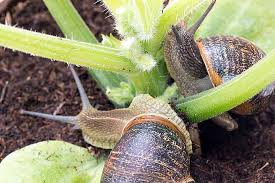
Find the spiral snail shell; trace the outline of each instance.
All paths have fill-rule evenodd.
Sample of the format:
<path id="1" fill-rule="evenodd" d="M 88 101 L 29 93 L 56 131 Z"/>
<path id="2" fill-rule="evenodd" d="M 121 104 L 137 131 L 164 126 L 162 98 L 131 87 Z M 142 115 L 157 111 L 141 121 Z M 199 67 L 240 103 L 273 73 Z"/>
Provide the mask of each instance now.
<path id="1" fill-rule="evenodd" d="M 166 118 L 158 115 L 150 114 L 144 114 L 136 117 L 132 119 L 125 131 L 123 136 L 117 144 L 110 154 L 103 171 L 102 182 L 111 183 L 125 182 L 129 183 L 142 182 L 154 182 L 159 183 L 180 182 L 185 183 L 194 181 L 190 175 L 190 170 L 189 166 L 190 162 L 190 158 L 187 152 L 185 142 L 185 138 L 173 123 L 172 123 Z"/>
<path id="2" fill-rule="evenodd" d="M 175 81 L 183 95 L 188 96 L 193 95 L 209 88 L 217 86 L 230 80 L 243 72 L 252 66 L 264 57 L 265 53 L 253 43 L 243 38 L 232 36 L 215 36 L 203 39 L 199 38 L 196 42 L 193 36 L 215 4 L 216 0 L 213 0 L 212 2 L 205 12 L 193 26 L 187 29 L 183 21 L 172 27 L 172 31 L 169 32 L 165 40 L 164 49 L 165 60 L 171 76 Z M 233 112 L 243 115 L 251 115 L 263 111 L 268 105 L 272 95 L 275 90 L 275 82 L 268 86 L 262 91 L 251 99 L 231 110 Z M 222 116 L 218 116 L 218 120 L 220 125 L 225 127 L 229 130 L 236 128 L 236 122 L 227 113 Z M 220 119 L 226 119 L 221 122 Z"/>

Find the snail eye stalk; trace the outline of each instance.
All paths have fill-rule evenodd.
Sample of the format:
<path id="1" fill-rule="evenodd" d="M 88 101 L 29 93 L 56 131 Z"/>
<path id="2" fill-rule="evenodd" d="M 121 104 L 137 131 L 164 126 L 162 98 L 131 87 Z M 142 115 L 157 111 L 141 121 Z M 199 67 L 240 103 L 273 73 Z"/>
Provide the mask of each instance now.
<path id="1" fill-rule="evenodd" d="M 30 111 L 22 110 L 19 112 L 22 114 L 24 114 L 39 117 L 47 119 L 52 120 L 58 121 L 64 123 L 76 124 L 77 118 L 77 116 L 70 116 L 54 115 L 43 113 Z M 89 101 L 88 97 L 80 80 L 77 74 L 72 65 L 69 65 L 71 71 L 73 75 L 75 81 L 81 98 L 82 106 L 82 110 L 85 110 L 90 109 L 94 110 Z"/>
<path id="2" fill-rule="evenodd" d="M 197 30 L 205 19 L 209 13 L 213 8 L 216 2 L 216 0 L 212 0 L 211 4 L 209 6 L 204 13 L 198 20 L 188 31 L 189 32 L 193 35 L 194 35 Z"/>

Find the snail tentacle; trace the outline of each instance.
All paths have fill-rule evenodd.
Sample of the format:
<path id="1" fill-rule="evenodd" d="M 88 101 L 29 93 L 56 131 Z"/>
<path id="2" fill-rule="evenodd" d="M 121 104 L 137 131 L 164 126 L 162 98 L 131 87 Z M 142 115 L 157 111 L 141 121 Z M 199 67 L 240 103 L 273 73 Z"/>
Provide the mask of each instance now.
<path id="1" fill-rule="evenodd" d="M 216 2 L 216 0 L 212 0 L 211 4 L 209 5 L 207 9 L 204 13 L 199 19 L 192 27 L 188 29 L 188 32 L 190 32 L 192 36 L 193 35 L 194 37 L 194 35 L 202 23 L 210 12 L 214 6 Z"/>
<path id="2" fill-rule="evenodd" d="M 77 117 L 78 116 L 70 116 L 54 115 L 44 113 L 29 111 L 24 110 L 20 110 L 21 115 L 22 114 L 26 114 L 29 115 L 43 118 L 51 120 L 58 121 L 64 123 L 68 123 L 76 125 Z"/>
<path id="3" fill-rule="evenodd" d="M 78 89 L 80 96 L 82 104 L 82 106 L 83 110 L 92 109 L 92 107 L 89 101 L 88 97 L 80 80 L 75 70 L 74 71 L 74 67 L 71 65 L 69 65 L 70 69 L 72 73 Z"/>
<path id="4" fill-rule="evenodd" d="M 72 124 L 77 125 L 78 116 L 68 116 L 58 115 L 54 115 L 38 112 L 23 110 L 21 110 L 20 113 L 23 114 L 39 117 L 51 120 L 58 121 L 64 123 L 68 123 Z M 83 86 L 77 74 L 72 65 L 69 65 L 71 71 L 73 75 L 75 81 L 81 98 L 83 110 L 87 110 L 88 109 L 92 110 L 94 109 L 91 105 L 88 98 Z"/>
<path id="5" fill-rule="evenodd" d="M 147 113 L 152 113 L 165 116 L 174 122 L 178 126 L 185 138 L 187 147 L 189 153 L 192 153 L 192 145 L 188 131 L 187 131 L 184 123 L 167 103 L 163 102 L 148 95 L 140 95 L 135 97 L 131 104 L 129 108 L 116 109 L 108 111 L 99 111 L 93 108 L 89 103 L 88 98 L 80 81 L 80 80 L 72 66 L 70 66 L 71 72 L 72 72 L 78 88 L 81 98 L 83 104 L 83 108 L 81 112 L 76 116 L 66 116 L 52 115 L 48 114 L 22 110 L 22 114 L 26 114 L 30 115 L 63 122 L 70 123 L 77 125 L 82 131 L 83 136 L 85 141 L 90 144 L 94 146 L 106 149 L 112 149 L 122 136 L 124 128 L 126 127 L 130 120 L 139 115 Z"/>

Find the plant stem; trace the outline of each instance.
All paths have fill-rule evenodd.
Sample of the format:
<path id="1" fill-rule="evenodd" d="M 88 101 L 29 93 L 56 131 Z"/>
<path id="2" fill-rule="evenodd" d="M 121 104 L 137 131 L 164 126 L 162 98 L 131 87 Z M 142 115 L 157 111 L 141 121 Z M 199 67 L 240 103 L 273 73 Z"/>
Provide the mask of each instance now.
<path id="1" fill-rule="evenodd" d="M 161 62 L 151 71 L 150 72 L 136 73 L 130 75 L 130 78 L 133 84 L 136 89 L 136 93 L 138 94 L 147 93 L 154 97 L 156 97 L 160 95 L 164 92 L 167 85 L 167 75 L 165 67 L 166 66 L 160 63 L 164 63 L 165 62 Z"/>
<path id="2" fill-rule="evenodd" d="M 44 1 L 48 8 L 60 27 L 63 32 L 67 37 L 87 42 L 95 42 L 94 36 L 91 37 L 91 33 L 79 15 L 74 8 L 71 2 L 67 0 L 62 0 L 58 1 L 52 0 L 44 0 Z M 133 82 L 135 87 L 136 87 L 137 93 L 149 93 L 155 96 L 161 95 L 165 88 L 166 80 L 158 78 L 160 77 L 156 74 L 157 70 L 156 69 L 152 72 L 155 74 L 147 73 L 138 73 L 131 76 Z M 90 71 L 93 77 L 105 91 L 106 87 L 112 88 L 113 87 L 119 87 L 121 82 L 122 81 L 127 82 L 127 79 L 123 77 L 116 74 L 104 72 L 96 71 Z M 115 12 L 118 7 L 121 6 L 121 3 L 117 3 L 117 1 L 108 0 L 103 2 Z M 61 8 L 64 11 L 60 11 Z"/>
<path id="3" fill-rule="evenodd" d="M 53 0 L 43 0 L 48 9 L 62 31 L 64 35 L 66 35 L 67 38 L 80 41 L 94 43 L 98 43 L 96 38 L 92 33 L 87 26 L 74 7 L 70 0 L 57 0 L 59 1 Z"/>
<path id="4" fill-rule="evenodd" d="M 44 2 L 65 36 L 68 38 L 80 41 L 92 43 L 99 43 L 95 37 L 90 30 L 76 10 L 70 0 L 44 0 Z M 123 76 L 116 74 L 108 72 L 93 70 L 89 72 L 103 91 L 106 91 L 106 87 L 119 87 L 122 81 L 128 81 Z"/>
<path id="5" fill-rule="evenodd" d="M 90 44 L 57 37 L 25 30 L 23 29 L 13 27 L 0 24 L 0 44 L 1 46 L 38 56 L 65 62 L 82 66 L 96 69 L 114 72 L 125 73 L 132 73 L 136 72 L 136 68 L 131 61 L 124 57 L 120 56 L 120 51 L 121 50 L 98 45 L 96 44 Z"/>
<path id="6" fill-rule="evenodd" d="M 264 58 L 252 67 L 243 73 L 232 80 L 224 84 L 186 99 L 181 103 L 177 105 L 178 111 L 185 113 L 189 120 L 194 123 L 200 122 L 218 115 L 233 108 L 251 98 L 265 88 L 266 86 L 275 81 L 275 50 L 273 50 Z"/>

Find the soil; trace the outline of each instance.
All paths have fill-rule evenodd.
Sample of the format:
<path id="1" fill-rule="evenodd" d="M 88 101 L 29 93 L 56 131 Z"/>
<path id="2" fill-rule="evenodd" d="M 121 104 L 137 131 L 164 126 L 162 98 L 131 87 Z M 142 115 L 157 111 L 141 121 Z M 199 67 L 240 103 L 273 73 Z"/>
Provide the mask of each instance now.
<path id="1" fill-rule="evenodd" d="M 74 80 L 66 64 L 55 62 L 50 62 L 45 59 L 34 57 L 7 49 L 0 48 L 0 161 L 7 155 L 15 150 L 30 144 L 45 140 L 62 140 L 86 147 L 90 146 L 85 143 L 79 130 L 74 130 L 72 126 L 58 123 L 48 120 L 21 115 L 19 112 L 22 109 L 66 115 L 76 115 L 81 109 L 80 100 Z M 191 173 L 197 182 L 275 182 L 275 99 L 274 98 L 271 106 L 264 112 L 256 116 L 245 117 L 235 116 L 239 120 L 240 129 L 233 132 L 227 132 L 211 123 L 210 121 L 200 124 L 200 130 L 203 147 L 203 155 L 200 157 L 193 156 L 191 163 Z M 43 4 L 42 0 L 12 0 L 0 11 L 0 19 L 1 23 L 7 22 L 18 27 L 54 35 L 62 36 L 63 35 Z M 113 32 L 113 21 L 111 17 L 106 18 L 108 15 L 104 9 L 100 4 L 95 4 L 95 0 L 73 0 L 76 7 L 89 26 L 92 32 L 100 39 L 100 34 L 108 34 Z M 108 110 L 114 108 L 108 100 L 88 74 L 86 70 L 82 68 L 77 68 L 77 71 L 85 87 L 91 101 L 99 110 Z"/>

